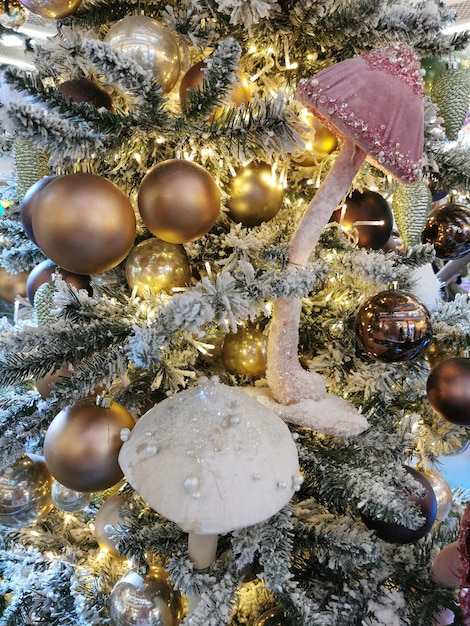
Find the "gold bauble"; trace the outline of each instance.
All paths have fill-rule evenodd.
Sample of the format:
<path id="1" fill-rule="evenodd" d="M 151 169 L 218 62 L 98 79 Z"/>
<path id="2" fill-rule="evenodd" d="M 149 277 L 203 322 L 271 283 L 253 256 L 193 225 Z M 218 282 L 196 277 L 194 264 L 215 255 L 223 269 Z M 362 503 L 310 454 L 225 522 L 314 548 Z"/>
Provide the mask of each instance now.
<path id="1" fill-rule="evenodd" d="M 7 29 L 18 29 L 26 23 L 28 14 L 24 6 L 17 0 L 4 0 L 0 5 L 0 25 Z"/>
<path id="2" fill-rule="evenodd" d="M 224 339 L 221 352 L 221 356 L 223 364 L 229 373 L 242 375 L 252 378 L 261 378 L 265 375 L 267 360 L 267 336 L 260 329 L 253 325 L 243 328 L 239 328 L 236 333 L 228 333 Z"/>
<path id="3" fill-rule="evenodd" d="M 270 166 L 265 163 L 252 163 L 239 169 L 231 181 L 228 192 L 230 197 L 227 203 L 229 217 L 237 223 L 241 222 L 244 226 L 257 226 L 272 219 L 280 210 L 284 196 L 284 188 Z"/>
<path id="4" fill-rule="evenodd" d="M 136 288 L 139 295 L 143 293 L 148 289 L 153 293 L 159 293 L 164 292 L 171 293 L 172 289 L 185 287 L 191 282 L 191 272 L 188 259 L 184 247 L 180 244 L 174 244 L 163 241 L 157 238 L 150 238 L 136 245 L 127 257 L 125 269 L 127 281 L 131 289 Z"/>
<path id="5" fill-rule="evenodd" d="M 243 104 L 247 105 L 250 99 L 250 89 L 248 81 L 245 75 L 241 73 L 238 78 L 238 82 L 230 87 L 228 97 L 225 105 L 216 107 L 210 119 L 217 119 L 232 106 L 239 107 Z M 205 76 L 206 60 L 202 60 L 191 67 L 183 77 L 180 86 L 179 93 L 182 108 L 184 111 L 189 100 L 188 89 L 193 91 L 202 90 Z"/>
<path id="6" fill-rule="evenodd" d="M 220 192 L 213 178 L 207 170 L 194 162 L 182 159 L 171 159 L 159 163 L 149 170 L 142 180 L 138 194 L 138 206 L 143 222 L 150 232 L 164 241 L 177 244 L 191 242 L 201 237 L 209 231 L 218 219 L 220 208 Z"/>
<path id="7" fill-rule="evenodd" d="M 114 558 L 119 559 L 124 559 L 125 557 L 119 554 L 117 547 L 118 539 L 116 536 L 116 528 L 124 523 L 124 519 L 120 512 L 121 507 L 127 502 L 127 498 L 118 493 L 108 497 L 101 505 L 94 522 L 94 531 L 96 539 L 101 549 Z"/>
<path id="8" fill-rule="evenodd" d="M 20 207 L 21 213 L 21 219 L 24 230 L 26 234 L 33 243 L 37 244 L 33 231 L 32 222 L 33 215 L 37 209 L 41 202 L 40 200 L 42 192 L 49 183 L 58 178 L 55 174 L 51 176 L 43 176 L 30 185 L 25 191 L 23 195 Z"/>
<path id="9" fill-rule="evenodd" d="M 436 497 L 437 507 L 436 519 L 440 521 L 444 520 L 448 515 L 451 509 L 453 498 L 452 490 L 447 482 L 440 473 L 433 469 L 428 468 L 422 472 L 430 484 Z"/>
<path id="10" fill-rule="evenodd" d="M 456 351 L 449 348 L 445 348 L 441 345 L 437 341 L 433 339 L 427 349 L 424 355 L 431 368 L 432 368 L 442 361 L 452 357 L 457 356 Z"/>
<path id="11" fill-rule="evenodd" d="M 81 275 L 101 273 L 114 267 L 126 257 L 134 243 L 136 231 L 136 219 L 132 205 L 126 195 L 112 182 L 100 176 L 88 173 L 77 173 L 58 177 L 38 191 L 38 196 L 32 216 L 32 230 L 37 243 L 46 256 L 63 269 Z"/>
<path id="12" fill-rule="evenodd" d="M 301 116 L 302 121 L 314 131 L 308 138 L 305 144 L 305 149 L 303 154 L 294 158 L 293 162 L 297 165 L 304 167 L 312 167 L 319 161 L 336 150 L 338 146 L 338 141 L 336 135 L 329 130 L 315 115 L 307 109 L 302 109 Z"/>
<path id="13" fill-rule="evenodd" d="M 75 12 L 81 4 L 82 0 L 22 0 L 22 4 L 31 12 L 45 19 L 60 19 L 69 15 Z"/>
<path id="14" fill-rule="evenodd" d="M 175 84 L 179 76 L 180 68 L 180 58 L 178 44 L 173 34 L 156 20 L 144 15 L 129 15 L 120 20 L 111 27 L 103 40 L 108 43 L 119 52 L 127 54 L 145 70 L 150 70 L 164 93 L 168 93 Z"/>
<path id="15" fill-rule="evenodd" d="M 17 296 L 25 297 L 26 293 L 26 283 L 29 273 L 29 272 L 10 273 L 4 268 L 0 267 L 0 298 L 13 305 Z"/>
<path id="16" fill-rule="evenodd" d="M 35 380 L 34 382 L 36 387 L 43 399 L 50 398 L 53 388 L 51 385 L 62 382 L 64 378 L 71 378 L 71 373 L 67 363 L 65 363 L 58 369 L 56 371 L 52 370 L 44 376 Z"/>
<path id="17" fill-rule="evenodd" d="M 53 506 L 51 496 L 52 478 L 42 458 L 32 455 L 25 455 L 16 461 L 13 465 L 0 473 L 0 524 L 10 527 L 22 527 L 34 524 L 44 518 Z"/>
<path id="18" fill-rule="evenodd" d="M 44 452 L 46 463 L 53 477 L 67 488 L 77 491 L 86 492 L 100 491 L 112 487 L 122 479 L 123 474 L 118 462 L 118 455 L 122 444 L 121 433 L 123 429 L 132 429 L 135 423 L 130 413 L 121 405 L 115 402 L 105 403 L 105 406 L 99 406 L 100 396 L 96 398 L 84 398 L 62 410 L 52 421 L 46 433 L 44 441 Z"/>

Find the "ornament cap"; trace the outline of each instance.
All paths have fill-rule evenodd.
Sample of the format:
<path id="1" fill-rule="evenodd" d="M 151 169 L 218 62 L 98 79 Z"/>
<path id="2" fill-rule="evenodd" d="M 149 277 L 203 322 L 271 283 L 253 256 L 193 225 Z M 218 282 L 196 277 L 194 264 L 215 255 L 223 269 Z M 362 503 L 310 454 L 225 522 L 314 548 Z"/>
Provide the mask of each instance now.
<path id="1" fill-rule="evenodd" d="M 110 408 L 113 402 L 113 398 L 112 394 L 108 391 L 106 391 L 96 396 L 96 405 L 101 408 Z"/>

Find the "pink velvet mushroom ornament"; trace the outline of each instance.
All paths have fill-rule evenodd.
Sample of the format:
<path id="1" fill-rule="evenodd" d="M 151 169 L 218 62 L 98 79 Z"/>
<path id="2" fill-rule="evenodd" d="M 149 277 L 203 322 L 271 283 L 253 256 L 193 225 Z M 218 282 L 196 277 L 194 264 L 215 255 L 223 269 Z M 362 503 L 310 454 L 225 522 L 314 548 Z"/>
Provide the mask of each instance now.
<path id="1" fill-rule="evenodd" d="M 355 176 L 366 158 L 402 183 L 412 183 L 420 179 L 424 132 L 424 88 L 419 57 L 409 47 L 399 44 L 368 52 L 363 55 L 342 61 L 299 83 L 297 93 L 298 99 L 343 141 L 343 146 L 333 166 L 307 208 L 289 244 L 289 269 L 293 271 L 308 264 L 322 231 L 328 223 L 333 212 L 341 203 L 348 192 Z M 268 343 L 267 379 L 270 390 L 266 397 L 261 399 L 287 421 L 333 435 L 346 436 L 359 434 L 369 426 L 366 419 L 349 404 L 340 398 L 327 393 L 323 376 L 303 369 L 298 360 L 298 330 L 302 303 L 300 299 L 278 299 L 274 304 Z"/>

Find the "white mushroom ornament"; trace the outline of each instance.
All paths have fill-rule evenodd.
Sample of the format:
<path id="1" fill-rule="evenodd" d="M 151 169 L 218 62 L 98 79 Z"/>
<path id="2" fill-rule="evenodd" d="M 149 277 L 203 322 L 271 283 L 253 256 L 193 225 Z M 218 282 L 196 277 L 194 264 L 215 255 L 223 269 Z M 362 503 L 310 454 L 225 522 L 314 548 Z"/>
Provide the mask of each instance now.
<path id="1" fill-rule="evenodd" d="M 412 183 L 420 178 L 424 130 L 424 92 L 421 66 L 418 55 L 406 45 L 399 44 L 368 52 L 363 55 L 342 61 L 299 83 L 296 96 L 308 108 L 331 130 L 343 140 L 343 146 L 330 171 L 308 206 L 289 244 L 288 260 L 290 270 L 307 265 L 323 230 L 330 220 L 332 213 L 341 203 L 348 192 L 355 176 L 366 158 L 402 183 Z M 298 360 L 298 329 L 302 303 L 301 299 L 278 299 L 274 304 L 268 343 L 267 379 L 270 393 L 261 399 L 287 421 L 312 428 L 326 434 L 345 436 L 359 434 L 368 427 L 366 419 L 356 409 L 340 398 L 327 393 L 323 376 L 303 369 Z"/>
<path id="2" fill-rule="evenodd" d="M 197 386 L 174 394 L 153 407 L 141 417 L 120 450 L 119 463 L 129 483 L 148 505 L 161 515 L 175 523 L 188 533 L 188 552 L 196 570 L 202 570 L 211 565 L 216 555 L 218 535 L 259 523 L 271 517 L 287 505 L 302 483 L 296 445 L 289 429 L 283 420 L 241 389 L 222 384 L 216 376 L 210 379 L 202 378 Z"/>

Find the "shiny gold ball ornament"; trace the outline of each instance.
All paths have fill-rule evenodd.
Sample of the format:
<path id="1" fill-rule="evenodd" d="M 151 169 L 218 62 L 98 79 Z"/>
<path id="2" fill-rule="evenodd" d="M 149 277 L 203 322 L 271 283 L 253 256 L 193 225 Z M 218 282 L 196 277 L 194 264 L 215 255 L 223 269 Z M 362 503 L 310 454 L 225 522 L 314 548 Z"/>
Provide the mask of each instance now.
<path id="1" fill-rule="evenodd" d="M 44 454 L 46 463 L 53 477 L 64 486 L 75 491 L 88 492 L 105 490 L 117 484 L 122 478 L 123 474 L 118 463 L 118 455 L 122 444 L 121 433 L 123 429 L 133 429 L 135 422 L 130 413 L 122 406 L 104 395 L 96 398 L 84 398 L 62 410 L 53 420 L 47 430 L 44 441 Z"/>
<path id="2" fill-rule="evenodd" d="M 177 626 L 181 623 L 183 616 L 183 607 L 181 595 L 178 591 L 174 589 L 161 568 L 151 568 L 146 574 L 131 570 L 118 581 L 112 590 L 109 601 L 109 612 L 113 626 L 135 626 L 147 624 L 154 626 Z"/>
<path id="3" fill-rule="evenodd" d="M 28 17 L 28 13 L 23 5 L 18 0 L 3 0 L 0 4 L 0 25 L 7 29 L 12 29 L 14 30 L 23 26 L 26 22 Z"/>
<path id="4" fill-rule="evenodd" d="M 421 242 L 421 235 L 426 223 L 427 218 L 432 209 L 432 193 L 428 184 L 424 181 L 419 181 L 409 184 L 398 184 L 393 196 L 392 203 L 392 209 L 396 224 L 398 228 L 400 236 L 405 244 L 409 246 L 415 245 Z"/>
<path id="5" fill-rule="evenodd" d="M 34 455 L 24 455 L 13 464 L 0 473 L 0 524 L 9 527 L 19 528 L 31 525 L 43 519 L 49 512 L 53 505 L 51 497 L 52 478 L 42 458 Z"/>
<path id="6" fill-rule="evenodd" d="M 336 150 L 338 146 L 338 141 L 336 135 L 329 130 L 309 109 L 303 108 L 300 115 L 302 121 L 314 131 L 306 139 L 304 154 L 297 156 L 293 159 L 294 164 L 304 167 L 311 167 Z"/>
<path id="7" fill-rule="evenodd" d="M 150 70 L 164 93 L 168 93 L 176 83 L 180 72 L 180 56 L 177 42 L 173 34 L 156 20 L 144 15 L 129 15 L 115 23 L 109 30 L 104 39 L 108 43 L 119 52 L 128 55 L 145 70 Z"/>
<path id="8" fill-rule="evenodd" d="M 53 20 L 62 18 L 72 14 L 78 9 L 82 2 L 82 0 L 22 0 L 22 4 L 31 12 L 45 19 L 49 19 Z"/>
<path id="9" fill-rule="evenodd" d="M 421 472 L 429 482 L 433 490 L 436 497 L 437 506 L 436 519 L 440 521 L 444 520 L 450 512 L 453 499 L 452 491 L 449 485 L 443 476 L 434 469 L 429 468 Z"/>
<path id="10" fill-rule="evenodd" d="M 32 230 L 37 244 L 47 257 L 63 269 L 80 275 L 101 273 L 118 265 L 128 254 L 134 243 L 136 232 L 136 219 L 132 204 L 124 193 L 112 182 L 100 176 L 88 173 L 77 173 L 58 177 L 39 190 L 32 214 Z"/>
<path id="11" fill-rule="evenodd" d="M 10 273 L 4 268 L 0 266 L 0 298 L 5 301 L 11 304 L 15 302 L 17 296 L 22 296 L 23 298 L 26 294 L 26 284 L 29 272 Z"/>
<path id="12" fill-rule="evenodd" d="M 222 345 L 221 354 L 222 361 L 224 366 L 229 373 L 243 375 L 256 380 L 265 376 L 267 363 L 267 337 L 262 330 L 251 324 L 245 328 L 239 328 L 236 333 L 230 333 L 226 334 Z"/>
<path id="13" fill-rule="evenodd" d="M 379 292 L 379 293 L 367 299 L 359 308 L 356 318 L 356 332 L 358 340 L 369 356 L 386 363 L 401 362 L 418 358 L 426 349 L 432 338 L 431 316 L 426 306 L 414 295 L 395 289 Z"/>
<path id="14" fill-rule="evenodd" d="M 141 182 L 138 193 L 138 206 L 143 222 L 150 232 L 164 241 L 176 244 L 191 242 L 205 235 L 218 220 L 220 208 L 220 193 L 216 183 L 210 173 L 200 165 L 184 159 L 170 159 L 157 164 L 148 171 Z"/>
<path id="15" fill-rule="evenodd" d="M 188 258 L 184 248 L 181 244 L 173 244 L 154 237 L 143 241 L 133 248 L 126 261 L 125 271 L 128 284 L 131 289 L 136 288 L 139 295 L 148 290 L 155 294 L 163 292 L 171 293 L 172 289 L 183 288 L 191 283 L 191 271 Z"/>
<path id="16" fill-rule="evenodd" d="M 228 191 L 229 198 L 227 202 L 228 214 L 232 220 L 245 226 L 256 226 L 268 221 L 275 217 L 281 208 L 284 196 L 284 188 L 278 177 L 269 164 L 252 162 L 246 166 L 239 168 L 235 176 L 231 179 Z"/>
<path id="17" fill-rule="evenodd" d="M 460 258 L 466 255 L 470 250 L 470 210 L 467 206 L 451 202 L 444 205 L 439 206 L 430 213 L 427 220 L 421 236 L 422 243 L 433 243 L 437 258 L 447 260 Z"/>
<path id="18" fill-rule="evenodd" d="M 118 493 L 108 497 L 101 505 L 94 522 L 94 533 L 99 546 L 104 551 L 114 558 L 119 559 L 124 559 L 125 557 L 119 554 L 117 547 L 119 538 L 116 535 L 116 528 L 123 524 L 125 520 L 121 513 L 121 509 L 127 501 L 126 497 Z"/>
<path id="19" fill-rule="evenodd" d="M 51 492 L 52 500 L 57 508 L 65 512 L 77 512 L 85 508 L 90 502 L 90 494 L 69 489 L 57 481 L 53 481 Z"/>

